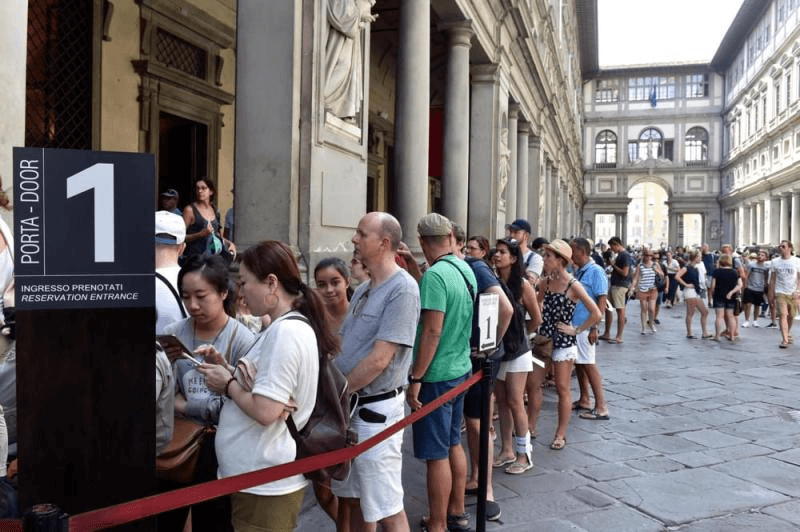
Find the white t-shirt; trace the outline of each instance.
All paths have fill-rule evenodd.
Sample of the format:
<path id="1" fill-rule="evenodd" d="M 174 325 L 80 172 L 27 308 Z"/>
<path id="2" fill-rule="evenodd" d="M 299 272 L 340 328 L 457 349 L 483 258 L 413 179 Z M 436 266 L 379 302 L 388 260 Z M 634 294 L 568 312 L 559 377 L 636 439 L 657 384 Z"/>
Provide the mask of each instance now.
<path id="1" fill-rule="evenodd" d="M 531 250 L 527 250 L 523 256 L 523 261 L 525 265 L 526 271 L 534 273 L 537 277 L 541 276 L 543 268 L 543 260 L 542 256 L 535 252 Z"/>
<path id="2" fill-rule="evenodd" d="M 701 261 L 694 265 L 698 272 L 698 287 L 707 287 L 710 285 L 710 281 L 707 278 L 707 272 L 704 263 Z"/>
<path id="3" fill-rule="evenodd" d="M 161 279 L 155 278 L 156 302 L 156 334 L 163 334 L 165 327 L 186 317 L 181 311 L 181 307 L 177 299 L 170 289 L 165 284 Z M 177 265 L 173 267 L 157 268 L 156 272 L 161 274 L 170 282 L 177 292 L 178 288 L 177 278 L 181 268 Z"/>
<path id="4" fill-rule="evenodd" d="M 306 424 L 315 405 L 319 367 L 317 341 L 312 328 L 304 321 L 285 318 L 299 313 L 292 312 L 279 318 L 257 337 L 256 342 L 243 358 L 249 359 L 257 369 L 252 393 L 286 404 L 291 398 L 297 403 L 297 411 L 291 414 L 299 430 Z M 296 445 L 284 420 L 278 420 L 267 426 L 262 425 L 239 408 L 233 400 L 227 399 L 223 404 L 215 441 L 219 466 L 218 477 L 223 478 L 290 462 L 296 458 Z M 285 495 L 304 488 L 308 482 L 301 474 L 242 490 L 257 495 Z"/>
<path id="5" fill-rule="evenodd" d="M 792 295 L 797 288 L 797 275 L 800 270 L 800 257 L 792 256 L 787 259 L 778 258 L 771 261 L 771 270 L 775 276 L 775 293 L 787 295 Z"/>

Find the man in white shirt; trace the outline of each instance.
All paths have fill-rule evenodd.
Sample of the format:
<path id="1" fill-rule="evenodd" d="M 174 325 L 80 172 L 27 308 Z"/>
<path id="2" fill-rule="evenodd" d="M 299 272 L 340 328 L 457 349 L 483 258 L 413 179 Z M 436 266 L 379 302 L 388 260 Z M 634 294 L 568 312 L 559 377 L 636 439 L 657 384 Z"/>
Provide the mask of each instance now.
<path id="1" fill-rule="evenodd" d="M 779 319 L 782 341 L 779 348 L 787 348 L 792 342 L 792 338 L 789 333 L 798 309 L 796 299 L 800 282 L 800 258 L 792 256 L 793 246 L 789 240 L 782 240 L 779 247 L 780 257 L 771 261 L 771 271 L 769 285 L 769 290 L 776 303 Z"/>
<path id="2" fill-rule="evenodd" d="M 186 226 L 182 217 L 167 211 L 156 211 L 155 216 L 155 264 L 156 278 L 155 282 L 156 294 L 156 334 L 161 334 L 166 326 L 187 316 L 183 303 L 177 291 L 177 279 L 180 268 L 177 262 L 185 247 Z"/>
<path id="3" fill-rule="evenodd" d="M 543 263 L 542 257 L 529 248 L 529 242 L 531 231 L 531 224 L 526 220 L 521 218 L 515 220 L 510 224 L 506 225 L 508 236 L 518 241 L 523 254 L 523 262 L 529 282 L 535 284 L 542 273 Z"/>

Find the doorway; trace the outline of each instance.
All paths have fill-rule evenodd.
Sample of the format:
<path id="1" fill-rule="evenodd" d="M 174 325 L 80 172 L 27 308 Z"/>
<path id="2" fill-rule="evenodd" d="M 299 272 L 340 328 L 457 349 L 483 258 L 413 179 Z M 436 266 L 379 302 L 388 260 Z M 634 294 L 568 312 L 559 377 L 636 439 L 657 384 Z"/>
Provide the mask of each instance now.
<path id="1" fill-rule="evenodd" d="M 181 209 L 193 200 L 194 184 L 199 177 L 207 176 L 208 127 L 204 124 L 165 112 L 159 112 L 158 184 L 158 193 L 170 188 L 176 190 L 180 196 L 178 207 Z"/>

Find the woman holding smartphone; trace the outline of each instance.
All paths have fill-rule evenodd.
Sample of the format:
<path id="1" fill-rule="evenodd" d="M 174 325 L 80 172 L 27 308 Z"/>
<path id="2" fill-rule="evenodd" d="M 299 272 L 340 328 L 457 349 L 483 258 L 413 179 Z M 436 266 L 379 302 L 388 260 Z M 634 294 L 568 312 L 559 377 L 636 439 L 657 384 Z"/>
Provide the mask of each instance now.
<path id="1" fill-rule="evenodd" d="M 176 336 L 180 342 L 193 351 L 192 356 L 199 362 L 215 364 L 231 369 L 253 344 L 255 337 L 245 325 L 227 315 L 223 306 L 228 293 L 228 270 L 225 261 L 217 256 L 206 257 L 198 255 L 189 258 L 178 275 L 178 288 L 190 317 L 166 326 L 164 334 Z M 172 349 L 167 354 L 173 362 L 176 383 L 175 414 L 204 425 L 217 426 L 223 400 L 222 395 L 209 389 L 204 375 L 199 371 L 195 362 L 181 356 Z M 231 530 L 229 498 L 221 498 L 194 505 L 192 512 L 193 530 L 213 532 Z M 214 438 L 208 438 L 200 452 L 193 483 L 217 479 L 217 464 Z M 159 516 L 159 531 L 183 531 L 188 509 L 183 508 Z"/>

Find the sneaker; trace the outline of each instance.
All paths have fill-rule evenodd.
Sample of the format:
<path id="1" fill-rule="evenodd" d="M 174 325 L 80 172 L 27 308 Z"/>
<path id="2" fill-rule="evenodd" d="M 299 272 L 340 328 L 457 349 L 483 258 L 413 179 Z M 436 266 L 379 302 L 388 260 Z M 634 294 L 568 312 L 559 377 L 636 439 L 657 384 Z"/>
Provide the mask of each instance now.
<path id="1" fill-rule="evenodd" d="M 746 321 L 744 321 L 741 325 L 742 328 L 748 328 L 750 327 L 750 323 Z"/>
<path id="2" fill-rule="evenodd" d="M 778 327 L 776 323 L 774 322 L 770 322 L 767 326 L 767 328 L 773 328 L 773 329 Z"/>
<path id="3" fill-rule="evenodd" d="M 499 505 L 494 501 L 486 500 L 486 519 L 489 521 L 498 521 L 501 516 L 501 511 Z"/>
<path id="4" fill-rule="evenodd" d="M 655 325 L 651 323 L 649 327 L 651 332 L 654 333 L 658 332 L 657 331 Z"/>
<path id="5" fill-rule="evenodd" d="M 758 322 L 754 321 L 752 323 L 752 327 L 756 328 L 760 328 L 761 326 Z"/>
<path id="6" fill-rule="evenodd" d="M 661 323 L 659 319 L 655 319 L 653 320 L 655 324 L 660 325 Z"/>

